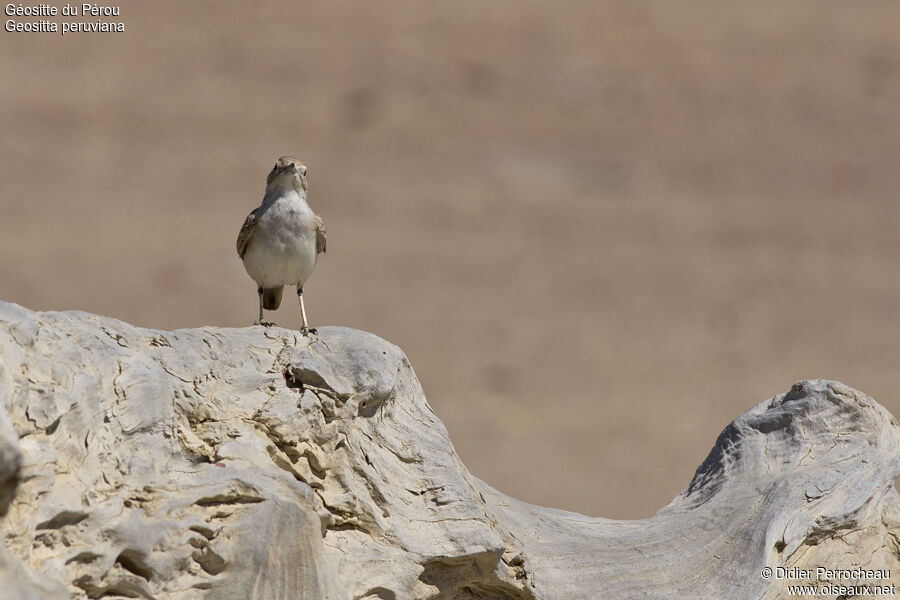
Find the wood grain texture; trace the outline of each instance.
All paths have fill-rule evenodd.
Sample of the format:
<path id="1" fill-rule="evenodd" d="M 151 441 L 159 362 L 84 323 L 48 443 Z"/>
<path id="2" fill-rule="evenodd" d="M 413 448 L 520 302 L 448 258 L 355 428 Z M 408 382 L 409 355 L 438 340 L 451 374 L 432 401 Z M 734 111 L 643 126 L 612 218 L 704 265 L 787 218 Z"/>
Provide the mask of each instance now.
<path id="1" fill-rule="evenodd" d="M 685 490 L 649 520 L 615 521 L 529 505 L 506 496 L 471 475 L 456 454 L 443 425 L 433 413 L 403 351 L 368 332 L 325 326 L 313 338 L 280 328 L 152 330 L 81 312 L 33 312 L 13 304 L 0 304 L 0 475 L 0 498 L 12 498 L 3 522 L 7 545 L 0 553 L 0 585 L 11 599 L 122 596 L 164 599 L 413 599 L 782 598 L 788 581 L 760 577 L 764 567 L 891 570 L 885 579 L 861 581 L 872 586 L 896 584 L 900 575 L 900 500 L 893 484 L 900 471 L 900 425 L 885 409 L 865 395 L 839 383 L 821 380 L 798 382 L 790 391 L 754 406 L 727 426 Z"/>

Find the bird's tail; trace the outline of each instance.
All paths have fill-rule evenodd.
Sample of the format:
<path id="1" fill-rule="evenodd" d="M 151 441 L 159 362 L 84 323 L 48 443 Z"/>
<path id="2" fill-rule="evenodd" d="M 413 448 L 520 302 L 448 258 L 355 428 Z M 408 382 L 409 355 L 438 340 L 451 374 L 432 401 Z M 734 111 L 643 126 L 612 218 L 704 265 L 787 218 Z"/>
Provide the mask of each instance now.
<path id="1" fill-rule="evenodd" d="M 263 307 L 267 310 L 275 310 L 279 308 L 281 301 L 284 287 L 282 286 L 275 288 L 263 288 Z"/>

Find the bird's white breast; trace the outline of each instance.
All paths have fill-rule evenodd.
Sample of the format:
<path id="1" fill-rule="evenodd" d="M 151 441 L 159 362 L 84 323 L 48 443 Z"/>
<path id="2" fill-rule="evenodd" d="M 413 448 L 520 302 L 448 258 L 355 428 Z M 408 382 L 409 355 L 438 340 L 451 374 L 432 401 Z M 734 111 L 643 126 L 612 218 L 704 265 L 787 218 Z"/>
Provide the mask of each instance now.
<path id="1" fill-rule="evenodd" d="M 271 197 L 267 195 L 257 216 L 257 223 L 244 257 L 245 270 L 258 284 L 266 288 L 287 285 L 301 285 L 307 281 L 315 268 L 317 260 L 315 225 L 313 219 L 314 214 L 300 194 L 292 189 Z"/>

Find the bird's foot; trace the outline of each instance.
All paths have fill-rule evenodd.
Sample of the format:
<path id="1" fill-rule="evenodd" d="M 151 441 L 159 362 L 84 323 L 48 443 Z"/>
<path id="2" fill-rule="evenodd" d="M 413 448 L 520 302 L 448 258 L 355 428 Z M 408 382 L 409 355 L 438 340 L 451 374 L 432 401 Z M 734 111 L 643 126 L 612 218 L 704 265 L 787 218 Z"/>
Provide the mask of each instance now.
<path id="1" fill-rule="evenodd" d="M 260 325 L 266 327 L 272 327 L 277 325 L 273 322 L 271 322 L 260 320 L 256 320 L 253 325 Z"/>
<path id="2" fill-rule="evenodd" d="M 302 335 L 307 336 L 310 334 L 315 335 L 317 335 L 317 329 L 315 328 L 310 328 L 304 326 L 300 328 Z"/>

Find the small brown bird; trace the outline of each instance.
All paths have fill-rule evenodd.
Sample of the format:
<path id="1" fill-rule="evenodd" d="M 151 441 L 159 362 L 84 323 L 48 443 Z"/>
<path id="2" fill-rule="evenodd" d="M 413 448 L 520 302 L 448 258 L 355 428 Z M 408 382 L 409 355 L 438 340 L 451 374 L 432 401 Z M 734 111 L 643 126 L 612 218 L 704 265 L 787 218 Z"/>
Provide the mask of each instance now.
<path id="1" fill-rule="evenodd" d="M 272 325 L 263 321 L 263 310 L 275 310 L 280 306 L 284 285 L 296 285 L 301 313 L 303 334 L 312 331 L 309 327 L 302 294 L 304 286 L 316 267 L 319 254 L 326 251 L 326 232 L 323 220 L 311 210 L 306 201 L 308 187 L 306 166 L 292 156 L 282 156 L 267 177 L 267 186 L 261 205 L 249 214 L 239 232 L 236 248 L 248 274 L 258 284 L 259 306 L 259 318 L 254 324 Z"/>

